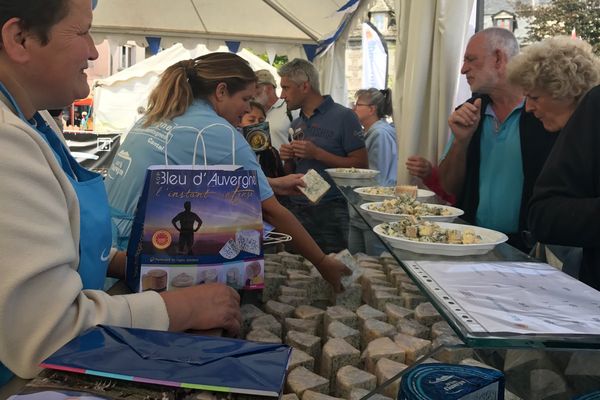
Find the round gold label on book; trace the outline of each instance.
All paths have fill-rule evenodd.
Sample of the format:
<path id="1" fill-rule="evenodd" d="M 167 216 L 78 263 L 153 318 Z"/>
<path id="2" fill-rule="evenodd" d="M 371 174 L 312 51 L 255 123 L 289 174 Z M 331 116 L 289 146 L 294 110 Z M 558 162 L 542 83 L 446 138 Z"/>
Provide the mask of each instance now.
<path id="1" fill-rule="evenodd" d="M 171 245 L 172 241 L 172 237 L 170 233 L 168 231 L 164 230 L 158 230 L 153 234 L 152 239 L 152 243 L 155 248 L 159 250 L 163 250 L 167 248 Z"/>

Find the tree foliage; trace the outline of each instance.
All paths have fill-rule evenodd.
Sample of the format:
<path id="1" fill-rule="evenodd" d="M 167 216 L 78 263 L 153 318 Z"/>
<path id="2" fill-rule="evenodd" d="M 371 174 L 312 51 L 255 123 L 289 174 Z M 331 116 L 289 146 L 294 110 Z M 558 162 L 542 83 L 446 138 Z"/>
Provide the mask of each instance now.
<path id="1" fill-rule="evenodd" d="M 541 40 L 547 37 L 559 35 L 571 35 L 572 30 L 575 29 L 577 35 L 591 44 L 594 48 L 595 53 L 600 55 L 600 0 L 551 0 L 547 3 L 533 6 L 522 1 L 516 1 L 515 6 L 516 15 L 529 19 L 529 26 L 527 32 L 527 39 L 532 42 Z"/>

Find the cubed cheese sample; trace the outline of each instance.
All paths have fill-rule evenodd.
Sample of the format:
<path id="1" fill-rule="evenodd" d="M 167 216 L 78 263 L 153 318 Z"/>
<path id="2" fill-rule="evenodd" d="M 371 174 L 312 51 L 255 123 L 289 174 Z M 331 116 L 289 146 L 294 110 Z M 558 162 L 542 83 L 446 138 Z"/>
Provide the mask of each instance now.
<path id="1" fill-rule="evenodd" d="M 241 337 L 245 337 L 246 333 L 250 330 L 250 324 L 252 320 L 259 316 L 266 315 L 263 311 L 254 305 L 250 304 L 243 304 L 240 308 L 242 318 Z"/>
<path id="2" fill-rule="evenodd" d="M 380 263 L 371 261 L 363 260 L 358 262 L 358 265 L 363 268 L 367 268 L 374 269 L 378 270 L 383 271 L 383 265 Z"/>
<path id="3" fill-rule="evenodd" d="M 353 389 L 350 394 L 351 395 L 347 398 L 350 400 L 360 400 L 369 393 L 370 393 L 370 391 L 365 389 Z M 392 397 L 394 398 L 389 397 L 379 394 L 374 394 L 367 399 L 372 400 L 392 400 L 396 398 L 396 396 Z"/>
<path id="4" fill-rule="evenodd" d="M 308 293 L 306 289 L 302 289 L 290 287 L 288 286 L 283 285 L 279 287 L 279 294 L 284 296 L 307 297 Z"/>
<path id="5" fill-rule="evenodd" d="M 431 327 L 431 339 L 434 339 L 442 335 L 451 335 L 449 336 L 455 335 L 455 334 L 453 330 L 447 322 L 443 321 L 441 321 L 434 323 Z"/>
<path id="6" fill-rule="evenodd" d="M 316 392 L 310 390 L 306 390 L 302 396 L 302 400 L 344 400 L 337 397 L 335 397 Z"/>
<path id="7" fill-rule="evenodd" d="M 275 273 L 268 273 L 266 271 L 264 275 L 265 279 L 265 285 L 262 291 L 262 298 L 263 304 L 273 299 L 277 298 L 280 286 L 285 282 L 286 277 L 283 275 Z"/>
<path id="8" fill-rule="evenodd" d="M 436 348 L 441 345 L 445 346 L 432 357 L 444 363 L 457 364 L 465 358 L 469 358 L 473 356 L 473 349 L 466 347 L 456 347 L 452 348 L 451 346 L 456 346 L 463 345 L 463 343 L 457 336 L 453 335 L 451 336 L 443 335 L 437 337 L 433 342 L 432 346 Z"/>
<path id="9" fill-rule="evenodd" d="M 430 328 L 426 326 L 421 324 L 415 320 L 409 319 L 400 319 L 395 326 L 400 334 L 401 333 L 411 336 L 424 339 L 430 339 Z"/>
<path id="10" fill-rule="evenodd" d="M 285 324 L 286 332 L 291 330 L 308 334 L 315 336 L 320 336 L 320 326 L 317 321 L 308 319 L 292 318 L 285 318 Z"/>
<path id="11" fill-rule="evenodd" d="M 297 367 L 303 367 L 313 372 L 315 368 L 315 359 L 311 356 L 305 352 L 297 348 L 292 348 L 292 350 L 288 367 L 288 371 L 290 371 Z"/>
<path id="12" fill-rule="evenodd" d="M 421 292 L 418 286 L 413 283 L 412 282 L 403 282 L 400 287 L 400 292 L 403 293 L 408 293 L 421 294 Z"/>
<path id="13" fill-rule="evenodd" d="M 369 319 L 364 322 L 362 329 L 361 342 L 361 348 L 365 349 L 369 342 L 378 338 L 385 337 L 392 337 L 398 332 L 394 326 L 382 321 L 373 319 Z"/>
<path id="14" fill-rule="evenodd" d="M 336 338 L 343 339 L 351 345 L 356 348 L 360 348 L 360 332 L 338 321 L 334 321 L 328 325 L 326 332 L 326 338 Z"/>
<path id="15" fill-rule="evenodd" d="M 321 350 L 321 341 L 320 337 L 303 333 L 294 331 L 287 332 L 285 343 L 291 346 L 299 349 L 314 357 L 316 361 L 320 360 Z"/>
<path id="16" fill-rule="evenodd" d="M 285 394 L 281 396 L 281 400 L 300 400 L 298 396 L 297 395 L 292 393 L 293 394 Z"/>
<path id="17" fill-rule="evenodd" d="M 387 315 L 381 311 L 374 308 L 366 304 L 359 307 L 356 311 L 358 317 L 359 325 L 359 329 L 364 325 L 364 321 L 370 319 L 374 319 L 382 321 L 387 321 Z"/>
<path id="18" fill-rule="evenodd" d="M 274 316 L 280 323 L 284 322 L 285 318 L 291 317 L 294 313 L 295 307 L 279 302 L 273 300 L 269 300 L 265 305 L 266 312 Z"/>
<path id="19" fill-rule="evenodd" d="M 258 329 L 256 330 L 251 330 L 246 336 L 246 340 L 251 341 L 266 343 L 274 343 L 281 344 L 282 342 L 281 337 L 276 335 L 269 331 L 265 329 Z"/>
<path id="20" fill-rule="evenodd" d="M 321 376 L 314 373 L 303 367 L 298 367 L 289 372 L 286 382 L 286 392 L 292 392 L 301 398 L 303 393 L 307 390 L 309 390 L 325 394 L 329 394 L 329 381 Z"/>
<path id="21" fill-rule="evenodd" d="M 395 304 L 401 307 L 404 303 L 404 299 L 394 293 L 387 291 L 381 290 L 377 290 L 372 293 L 371 301 L 371 305 L 375 308 L 381 311 L 385 311 L 386 304 Z"/>
<path id="22" fill-rule="evenodd" d="M 308 303 L 308 299 L 306 297 L 290 296 L 285 295 L 281 295 L 277 297 L 277 301 L 281 303 L 288 304 L 292 306 L 297 307 L 302 305 L 306 305 Z"/>
<path id="23" fill-rule="evenodd" d="M 369 391 L 374 389 L 377 381 L 375 375 L 353 366 L 344 366 L 339 369 L 336 375 L 336 380 L 335 395 L 347 399 L 349 398 L 353 389 L 364 389 Z"/>
<path id="24" fill-rule="evenodd" d="M 431 341 L 423 339 L 413 337 L 402 333 L 398 333 L 392 338 L 399 346 L 399 347 L 405 351 L 405 363 L 409 365 L 413 364 L 417 359 L 427 354 L 431 349 Z"/>
<path id="25" fill-rule="evenodd" d="M 273 316 L 268 314 L 256 318 L 252 321 L 251 326 L 251 330 L 263 329 L 267 330 L 271 332 L 280 338 L 282 337 L 282 326 L 280 322 Z"/>
<path id="26" fill-rule="evenodd" d="M 361 301 L 362 289 L 361 285 L 356 283 L 348 286 L 345 286 L 345 290 L 341 293 L 332 293 L 330 299 L 331 303 L 337 305 L 346 307 L 350 309 L 355 309 L 359 307 L 362 303 Z"/>
<path id="27" fill-rule="evenodd" d="M 405 352 L 392 340 L 388 337 L 381 337 L 369 342 L 361 357 L 364 361 L 365 369 L 371 373 L 375 373 L 376 364 L 379 359 L 384 358 L 401 363 L 405 363 Z"/>
<path id="28" fill-rule="evenodd" d="M 349 344 L 349 343 L 342 339 L 332 338 L 327 341 L 323 347 L 322 351 L 320 375 L 330 380 L 331 386 L 334 389 L 337 371 L 343 366 L 350 365 L 357 367 L 360 365 L 360 351 Z"/>
<path id="29" fill-rule="evenodd" d="M 296 308 L 294 312 L 294 317 L 302 319 L 309 319 L 317 321 L 322 327 L 324 313 L 326 312 L 322 309 L 307 305 L 303 305 Z"/>
<path id="30" fill-rule="evenodd" d="M 381 358 L 376 365 L 376 369 L 375 374 L 378 381 L 378 385 L 380 385 L 398 374 L 408 367 L 406 364 L 396 362 L 385 358 Z M 399 389 L 400 379 L 396 379 L 396 380 L 384 389 L 384 395 L 394 398 L 396 398 Z"/>
<path id="31" fill-rule="evenodd" d="M 442 317 L 435 308 L 430 302 L 426 302 L 418 305 L 415 309 L 415 319 L 422 324 L 429 327 L 438 321 L 442 321 Z"/>
<path id="32" fill-rule="evenodd" d="M 330 185 L 318 172 L 313 169 L 309 169 L 304 175 L 301 179 L 303 180 L 306 186 L 298 188 L 308 199 L 311 203 L 315 204 L 319 202 L 321 198 L 325 195 L 330 188 Z"/>
<path id="33" fill-rule="evenodd" d="M 354 328 L 358 328 L 358 318 L 356 314 L 348 308 L 343 306 L 336 305 L 336 306 L 327 307 L 326 311 L 323 318 L 324 328 L 326 329 L 329 324 L 334 321 L 340 322 L 350 327 Z"/>
<path id="34" fill-rule="evenodd" d="M 387 321 L 395 327 L 400 319 L 406 319 L 410 318 L 414 315 L 414 311 L 403 307 L 396 304 L 386 304 L 383 310 L 387 316 Z"/>
<path id="35" fill-rule="evenodd" d="M 405 293 L 401 293 L 401 296 L 404 300 L 404 306 L 405 308 L 414 309 L 421 303 L 428 301 L 428 299 L 424 296 L 412 293 L 403 292 Z"/>

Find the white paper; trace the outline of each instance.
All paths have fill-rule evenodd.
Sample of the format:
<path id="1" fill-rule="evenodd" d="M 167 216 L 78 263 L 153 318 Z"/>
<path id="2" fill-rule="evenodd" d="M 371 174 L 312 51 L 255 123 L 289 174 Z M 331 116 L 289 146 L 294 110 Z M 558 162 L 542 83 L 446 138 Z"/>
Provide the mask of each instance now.
<path id="1" fill-rule="evenodd" d="M 474 333 L 555 334 L 571 335 L 584 334 L 600 335 L 600 292 L 576 280 L 547 264 L 541 263 L 511 262 L 438 262 L 421 261 L 408 263 L 410 268 L 418 272 L 420 282 L 430 288 L 438 288 L 430 292 L 453 313 Z"/>

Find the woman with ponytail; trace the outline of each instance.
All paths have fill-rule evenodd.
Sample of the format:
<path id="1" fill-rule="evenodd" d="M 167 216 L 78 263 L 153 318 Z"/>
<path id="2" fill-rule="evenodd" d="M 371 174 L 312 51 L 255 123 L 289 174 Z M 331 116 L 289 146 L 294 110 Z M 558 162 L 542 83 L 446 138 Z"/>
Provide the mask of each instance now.
<path id="1" fill-rule="evenodd" d="M 108 172 L 106 183 L 114 220 L 118 233 L 118 247 L 125 248 L 131 231 L 131 224 L 138 200 L 141 194 L 146 170 L 150 165 L 162 165 L 165 161 L 165 146 L 168 142 L 168 162 L 172 165 L 190 165 L 194 156 L 197 131 L 214 124 L 202 133 L 206 145 L 206 157 L 209 165 L 221 165 L 232 164 L 235 153 L 235 164 L 257 172 L 264 219 L 281 232 L 292 235 L 295 250 L 313 263 L 322 275 L 337 292 L 341 290 L 341 277 L 351 272 L 342 263 L 324 254 L 304 228 L 293 215 L 279 203 L 253 152 L 244 138 L 234 127 L 240 124 L 243 115 L 251 110 L 249 103 L 255 94 L 257 78 L 247 62 L 235 54 L 218 52 L 204 55 L 193 60 L 180 61 L 165 70 L 157 86 L 150 94 L 147 111 L 143 118 L 134 125 L 118 152 Z M 204 155 L 202 149 L 198 146 L 196 158 L 203 161 Z M 232 152 L 232 130 L 234 139 L 235 152 Z"/>

